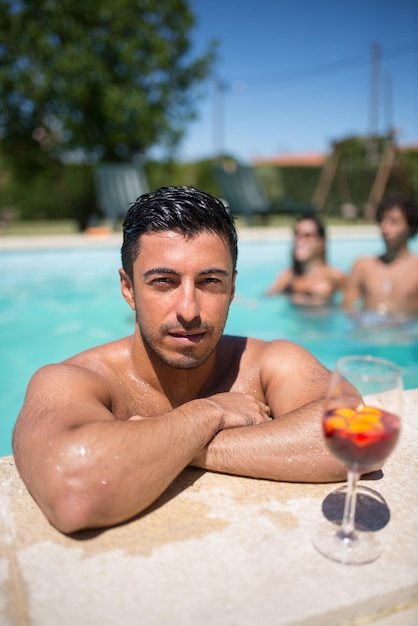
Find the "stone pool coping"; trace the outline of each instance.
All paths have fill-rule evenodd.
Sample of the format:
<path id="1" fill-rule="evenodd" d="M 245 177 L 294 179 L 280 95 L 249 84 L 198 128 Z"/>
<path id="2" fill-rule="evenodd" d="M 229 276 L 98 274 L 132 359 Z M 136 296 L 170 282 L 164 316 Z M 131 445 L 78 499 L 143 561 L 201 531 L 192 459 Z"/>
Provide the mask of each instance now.
<path id="1" fill-rule="evenodd" d="M 375 563 L 359 566 L 344 566 L 325 559 L 311 546 L 310 533 L 323 518 L 327 496 L 336 486 L 327 484 L 292 484 L 222 475 L 190 468 L 184 471 L 161 498 L 145 513 L 120 527 L 65 536 L 50 526 L 20 480 L 11 456 L 0 458 L 0 623 L 4 626 L 120 626 L 172 626 L 337 626 L 415 626 L 418 622 L 418 413 L 418 389 L 405 391 L 404 425 L 400 442 L 385 466 L 382 478 L 360 482 L 378 491 L 387 501 L 386 517 L 380 513 L 371 519 L 382 528 L 377 532 L 384 549 L 381 556 Z"/>
<path id="2" fill-rule="evenodd" d="M 17 236 L 9 235 L 0 237 L 0 251 L 15 250 L 29 250 L 59 248 L 84 248 L 99 247 L 120 246 L 122 241 L 122 232 L 91 235 L 80 233 L 70 234 Z M 288 227 L 284 228 L 268 227 L 252 227 L 239 229 L 239 241 L 246 241 L 288 239 L 292 236 L 292 229 Z M 346 226 L 328 226 L 327 231 L 328 238 L 335 237 L 367 237 L 380 234 L 376 225 L 348 225 Z"/>

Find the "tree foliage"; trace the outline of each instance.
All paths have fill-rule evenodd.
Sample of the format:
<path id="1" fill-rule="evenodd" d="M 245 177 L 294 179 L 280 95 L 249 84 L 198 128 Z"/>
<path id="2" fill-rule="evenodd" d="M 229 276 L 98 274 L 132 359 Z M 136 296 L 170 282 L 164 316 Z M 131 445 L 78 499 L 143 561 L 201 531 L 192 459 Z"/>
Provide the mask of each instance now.
<path id="1" fill-rule="evenodd" d="M 63 160 L 80 155 L 91 160 L 131 160 L 138 156 L 144 156 L 150 148 L 159 145 L 171 150 L 178 144 L 188 123 L 194 116 L 194 107 L 203 81 L 208 78 L 215 56 L 216 43 L 212 43 L 202 55 L 194 58 L 191 34 L 196 20 L 185 0 L 6 0 L 0 0 L 0 125 L 3 153 L 14 161 L 38 163 Z"/>

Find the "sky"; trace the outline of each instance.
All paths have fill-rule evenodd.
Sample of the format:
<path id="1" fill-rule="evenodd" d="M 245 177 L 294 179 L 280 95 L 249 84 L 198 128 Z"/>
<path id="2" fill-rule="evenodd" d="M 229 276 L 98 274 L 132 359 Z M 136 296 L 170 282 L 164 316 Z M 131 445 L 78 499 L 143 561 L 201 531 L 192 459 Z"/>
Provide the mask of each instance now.
<path id="1" fill-rule="evenodd" d="M 202 54 L 211 39 L 219 40 L 218 58 L 214 68 L 214 78 L 206 82 L 196 106 L 197 120 L 190 124 L 177 156 L 186 161 L 209 157 L 224 151 L 244 162 L 280 155 L 297 155 L 303 153 L 330 153 L 333 142 L 352 136 L 365 136 L 374 132 L 381 134 L 395 127 L 398 146 L 418 145 L 418 0 L 412 0 L 265 0 L 188 0 L 197 22 L 192 34 L 194 54 Z"/>

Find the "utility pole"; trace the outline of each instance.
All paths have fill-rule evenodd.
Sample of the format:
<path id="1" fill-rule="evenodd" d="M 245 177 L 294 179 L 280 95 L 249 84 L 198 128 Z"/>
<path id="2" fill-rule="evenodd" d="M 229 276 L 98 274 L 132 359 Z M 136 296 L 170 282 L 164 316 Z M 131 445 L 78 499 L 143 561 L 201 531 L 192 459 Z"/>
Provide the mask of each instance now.
<path id="1" fill-rule="evenodd" d="M 226 84 L 220 79 L 216 79 L 214 86 L 213 105 L 213 144 L 215 157 L 219 159 L 223 157 L 224 153 L 225 131 L 225 113 L 224 96 L 226 88 Z"/>
<path id="2" fill-rule="evenodd" d="M 376 165 L 378 160 L 378 145 L 379 109 L 379 97 L 380 67 L 381 51 L 379 43 L 373 42 L 371 50 L 370 92 L 369 126 L 369 132 L 368 153 L 369 161 L 372 165 Z"/>
<path id="3" fill-rule="evenodd" d="M 387 136 L 390 137 L 393 135 L 394 131 L 393 108 L 393 88 L 392 75 L 388 73 L 383 77 L 385 78 L 384 85 L 384 101 L 385 127 L 387 131 Z"/>

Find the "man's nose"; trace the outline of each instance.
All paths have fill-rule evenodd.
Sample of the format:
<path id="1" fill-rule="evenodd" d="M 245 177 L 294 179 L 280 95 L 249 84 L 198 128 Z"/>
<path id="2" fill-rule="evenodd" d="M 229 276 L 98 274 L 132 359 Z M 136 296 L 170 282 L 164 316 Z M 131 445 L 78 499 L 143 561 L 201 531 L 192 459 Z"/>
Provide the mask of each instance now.
<path id="1" fill-rule="evenodd" d="M 200 308 L 198 294 L 194 285 L 185 285 L 180 287 L 178 292 L 177 311 L 177 315 L 186 321 L 191 321 L 200 316 Z"/>

